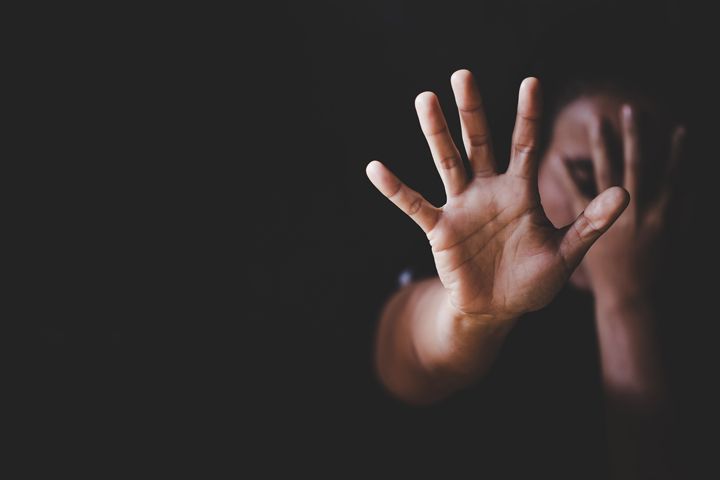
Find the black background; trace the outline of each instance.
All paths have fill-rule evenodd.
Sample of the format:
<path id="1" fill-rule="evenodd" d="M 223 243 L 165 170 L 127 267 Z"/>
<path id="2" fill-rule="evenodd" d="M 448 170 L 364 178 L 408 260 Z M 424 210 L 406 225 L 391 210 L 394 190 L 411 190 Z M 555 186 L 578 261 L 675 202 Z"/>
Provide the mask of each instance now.
<path id="1" fill-rule="evenodd" d="M 445 197 L 414 114 L 413 98 L 424 90 L 436 91 L 455 136 L 459 131 L 449 79 L 456 69 L 469 68 L 479 80 L 499 159 L 507 156 L 518 87 L 536 41 L 552 28 L 562 28 L 561 14 L 586 5 L 617 8 L 618 2 L 522 1 L 497 2 L 275 2 L 264 6 L 221 8 L 193 6 L 37 9 L 18 16 L 23 25 L 11 44 L 19 110 L 13 114 L 18 150 L 12 163 L 17 193 L 9 202 L 21 267 L 13 279 L 19 308 L 15 316 L 27 330 L 14 344 L 22 350 L 8 365 L 19 374 L 23 425 L 17 440 L 31 467 L 98 468 L 106 474 L 130 471 L 149 460 L 156 468 L 217 468 L 236 473 L 260 466 L 268 471 L 287 466 L 324 473 L 377 467 L 391 457 L 398 424 L 417 420 L 379 387 L 371 369 L 372 337 L 379 309 L 395 287 L 396 276 L 409 265 L 432 269 L 431 253 L 421 230 L 373 188 L 363 169 L 376 158 L 438 207 Z M 671 17 L 686 35 L 694 87 L 688 102 L 708 107 L 698 129 L 709 136 L 717 131 L 716 98 L 711 76 L 717 42 L 700 2 L 648 2 Z M 688 405 L 707 405 L 714 363 L 707 332 L 709 319 L 695 310 L 681 320 L 677 341 Z M 696 176 L 709 221 L 702 225 L 694 260 L 712 246 L 711 176 L 704 170 Z M 685 420 L 700 432 L 708 410 L 699 408 Z M 704 458 L 707 446 L 693 446 L 695 460 Z M 709 170 L 714 157 L 697 162 Z M 710 295 L 715 279 L 698 296 Z"/>

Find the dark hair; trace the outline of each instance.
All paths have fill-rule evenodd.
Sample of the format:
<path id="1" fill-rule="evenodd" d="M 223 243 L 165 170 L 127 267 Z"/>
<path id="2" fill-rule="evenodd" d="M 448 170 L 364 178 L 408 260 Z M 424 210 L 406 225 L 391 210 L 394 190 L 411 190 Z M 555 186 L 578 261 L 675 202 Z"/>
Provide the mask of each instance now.
<path id="1" fill-rule="evenodd" d="M 649 98 L 674 121 L 682 121 L 687 114 L 683 111 L 683 95 L 689 89 L 685 82 L 687 66 L 682 59 L 683 46 L 680 32 L 666 9 L 637 5 L 633 7 L 603 5 L 576 11 L 559 18 L 535 47 L 527 74 L 537 77 L 543 86 L 545 102 L 541 148 L 546 148 L 556 115 L 565 106 L 582 95 L 600 92 L 639 94 Z"/>

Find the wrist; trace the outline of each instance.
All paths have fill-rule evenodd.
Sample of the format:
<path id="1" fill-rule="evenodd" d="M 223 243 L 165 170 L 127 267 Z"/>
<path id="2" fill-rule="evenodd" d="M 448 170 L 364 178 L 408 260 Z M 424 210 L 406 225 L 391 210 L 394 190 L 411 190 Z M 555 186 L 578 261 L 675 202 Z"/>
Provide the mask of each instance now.
<path id="1" fill-rule="evenodd" d="M 613 319 L 624 319 L 630 317 L 654 318 L 654 309 L 650 294 L 644 289 L 635 287 L 621 288 L 609 288 L 603 288 L 593 289 L 595 304 L 596 317 L 598 321 L 610 321 Z"/>
<path id="2" fill-rule="evenodd" d="M 650 287 L 649 282 L 638 279 L 629 275 L 618 275 L 613 277 L 593 276 L 590 281 L 592 291 L 595 298 L 610 304 L 620 304 L 627 303 L 632 304 L 641 301 L 650 297 Z"/>
<path id="3" fill-rule="evenodd" d="M 415 339 L 416 350 L 421 364 L 437 386 L 454 390 L 466 387 L 474 383 L 485 374 L 497 355 L 507 335 L 514 325 L 517 318 L 502 318 L 495 315 L 478 315 L 464 313 L 456 308 L 447 294 L 443 291 L 443 296 L 437 307 L 431 321 L 425 324 L 425 328 L 417 331 L 418 335 Z"/>
<path id="4" fill-rule="evenodd" d="M 483 314 L 473 314 L 462 311 L 455 306 L 450 296 L 446 290 L 442 310 L 443 308 L 443 315 L 450 319 L 455 323 L 474 327 L 476 329 L 481 329 L 486 333 L 507 333 L 514 325 L 518 319 L 519 315 L 498 312 L 494 312 Z"/>

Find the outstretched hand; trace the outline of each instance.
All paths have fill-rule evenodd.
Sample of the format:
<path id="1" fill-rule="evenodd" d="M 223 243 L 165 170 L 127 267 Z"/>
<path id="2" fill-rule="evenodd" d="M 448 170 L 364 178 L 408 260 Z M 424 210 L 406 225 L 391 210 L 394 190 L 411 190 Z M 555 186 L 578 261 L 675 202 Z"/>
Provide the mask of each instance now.
<path id="1" fill-rule="evenodd" d="M 527 78 L 521 84 L 509 167 L 505 173 L 498 173 L 482 102 L 475 80 L 468 70 L 460 70 L 453 74 L 451 81 L 461 119 L 462 136 L 472 172 L 469 176 L 451 137 L 436 96 L 430 92 L 420 93 L 415 102 L 420 124 L 445 187 L 447 198 L 446 204 L 439 208 L 430 204 L 418 193 L 408 187 L 377 160 L 367 165 L 367 176 L 378 189 L 422 228 L 430 242 L 440 280 L 447 290 L 451 304 L 463 315 L 510 319 L 545 306 L 557 295 L 590 247 L 612 224 L 629 204 L 629 194 L 621 187 L 611 187 L 596 197 L 571 225 L 558 229 L 548 220 L 541 206 L 537 180 L 539 131 L 542 102 L 541 88 L 537 79 Z"/>

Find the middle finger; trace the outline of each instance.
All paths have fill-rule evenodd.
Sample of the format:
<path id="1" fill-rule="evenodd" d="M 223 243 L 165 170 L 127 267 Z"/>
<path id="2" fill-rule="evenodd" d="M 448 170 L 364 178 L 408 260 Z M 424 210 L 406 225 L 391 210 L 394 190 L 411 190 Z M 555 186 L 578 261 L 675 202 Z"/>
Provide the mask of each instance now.
<path id="1" fill-rule="evenodd" d="M 464 143 L 473 175 L 477 177 L 483 177 L 495 175 L 497 171 L 493 151 L 490 132 L 481 97 L 475 80 L 471 72 L 467 70 L 459 70 L 452 75 L 451 81 L 461 119 L 462 133 Z"/>

